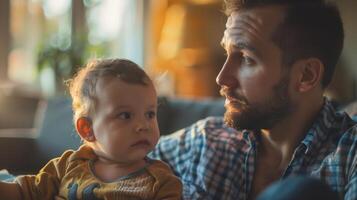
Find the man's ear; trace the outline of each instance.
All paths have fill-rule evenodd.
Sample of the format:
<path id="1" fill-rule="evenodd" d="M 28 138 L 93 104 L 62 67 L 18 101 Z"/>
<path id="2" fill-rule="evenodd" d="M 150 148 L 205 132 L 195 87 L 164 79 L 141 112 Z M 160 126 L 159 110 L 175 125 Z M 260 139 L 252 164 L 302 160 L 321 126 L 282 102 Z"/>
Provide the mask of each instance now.
<path id="1" fill-rule="evenodd" d="M 298 66 L 299 64 L 299 69 L 300 75 L 299 73 L 298 87 L 297 87 L 299 92 L 306 92 L 318 86 L 321 84 L 321 80 L 323 76 L 324 70 L 324 66 L 320 59 L 314 58 L 310 58 L 299 61 Z"/>
<path id="2" fill-rule="evenodd" d="M 78 133 L 81 137 L 83 139 L 86 141 L 91 142 L 95 141 L 95 138 L 92 127 L 92 123 L 90 119 L 86 117 L 81 117 L 77 119 L 76 124 L 76 128 Z"/>

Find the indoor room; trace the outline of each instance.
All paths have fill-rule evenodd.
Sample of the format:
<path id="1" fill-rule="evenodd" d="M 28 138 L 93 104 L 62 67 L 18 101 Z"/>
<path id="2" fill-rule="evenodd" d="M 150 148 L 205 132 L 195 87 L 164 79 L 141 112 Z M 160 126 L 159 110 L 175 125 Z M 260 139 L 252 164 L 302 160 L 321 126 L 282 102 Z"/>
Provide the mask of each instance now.
<path id="1" fill-rule="evenodd" d="M 230 84 L 219 79 L 218 74 L 222 74 L 222 68 L 230 63 L 227 58 L 233 58 L 224 43 L 229 25 L 225 12 L 224 0 L 0 0 L 0 167 L 13 175 L 30 174 L 36 173 L 51 159 L 60 156 L 66 149 L 78 149 L 83 143 L 76 130 L 76 125 L 73 120 L 72 100 L 68 86 L 71 80 L 84 65 L 94 59 L 119 58 L 131 60 L 147 73 L 155 87 L 158 101 L 157 116 L 158 126 L 161 136 L 169 135 L 208 117 L 223 117 L 229 103 L 228 94 L 220 96 L 221 85 Z M 330 84 L 324 88 L 323 94 L 336 108 L 338 112 L 346 111 L 351 119 L 357 120 L 357 0 L 332 0 L 337 6 L 340 12 L 344 28 L 344 37 L 343 48 Z M 0 179 L 13 178 L 3 170 Z M 246 83 L 254 79 L 247 78 Z M 273 70 L 271 77 L 276 77 Z M 261 89 L 261 97 L 265 92 Z M 261 54 L 269 53 L 264 50 Z"/>

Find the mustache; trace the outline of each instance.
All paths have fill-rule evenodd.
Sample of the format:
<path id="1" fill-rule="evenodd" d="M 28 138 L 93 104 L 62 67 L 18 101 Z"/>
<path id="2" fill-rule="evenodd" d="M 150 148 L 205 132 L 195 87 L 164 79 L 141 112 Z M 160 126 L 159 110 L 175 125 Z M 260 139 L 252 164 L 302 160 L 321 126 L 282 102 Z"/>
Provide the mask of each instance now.
<path id="1" fill-rule="evenodd" d="M 229 99 L 234 99 L 236 101 L 241 104 L 246 105 L 248 104 L 248 102 L 246 98 L 244 96 L 240 95 L 234 91 L 234 90 L 227 87 L 222 87 L 220 90 L 220 95 L 226 97 L 231 98 Z"/>

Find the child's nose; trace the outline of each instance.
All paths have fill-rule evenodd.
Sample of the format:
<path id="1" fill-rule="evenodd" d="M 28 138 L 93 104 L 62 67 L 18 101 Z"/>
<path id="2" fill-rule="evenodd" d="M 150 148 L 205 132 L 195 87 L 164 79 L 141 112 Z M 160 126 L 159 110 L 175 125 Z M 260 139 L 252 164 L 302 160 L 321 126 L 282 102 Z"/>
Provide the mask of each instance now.
<path id="1" fill-rule="evenodd" d="M 150 129 L 149 121 L 148 123 L 146 120 L 144 120 L 140 121 L 137 125 L 136 130 L 138 133 L 145 132 L 149 131 Z"/>

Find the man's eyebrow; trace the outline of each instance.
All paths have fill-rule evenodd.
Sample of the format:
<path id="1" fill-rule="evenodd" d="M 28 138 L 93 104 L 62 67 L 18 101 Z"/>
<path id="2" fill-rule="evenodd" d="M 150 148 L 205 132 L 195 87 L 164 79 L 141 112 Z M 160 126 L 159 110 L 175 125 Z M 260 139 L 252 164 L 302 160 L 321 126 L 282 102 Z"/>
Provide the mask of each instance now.
<path id="1" fill-rule="evenodd" d="M 246 49 L 247 50 L 253 52 L 253 54 L 258 55 L 256 56 L 261 56 L 260 52 L 253 46 L 251 45 L 247 42 L 242 41 L 235 43 L 231 43 L 227 44 L 223 38 L 220 43 L 223 48 L 224 49 L 226 50 L 234 48 L 242 50 Z"/>
<path id="2" fill-rule="evenodd" d="M 259 55 L 259 53 L 257 49 L 251 45 L 247 44 L 249 43 L 243 42 L 239 42 L 231 45 L 233 45 L 233 46 L 239 49 L 243 49 L 242 50 L 246 49 L 252 52 L 257 55 Z"/>
<path id="3" fill-rule="evenodd" d="M 243 50 L 245 49 L 250 51 L 257 55 L 260 55 L 259 51 L 254 47 L 251 45 L 250 45 L 246 42 L 242 41 L 235 43 L 230 43 L 228 46 L 225 40 L 223 38 L 220 42 L 220 44 L 223 48 L 227 50 L 228 47 L 230 46 L 234 48 L 237 48 Z"/>

